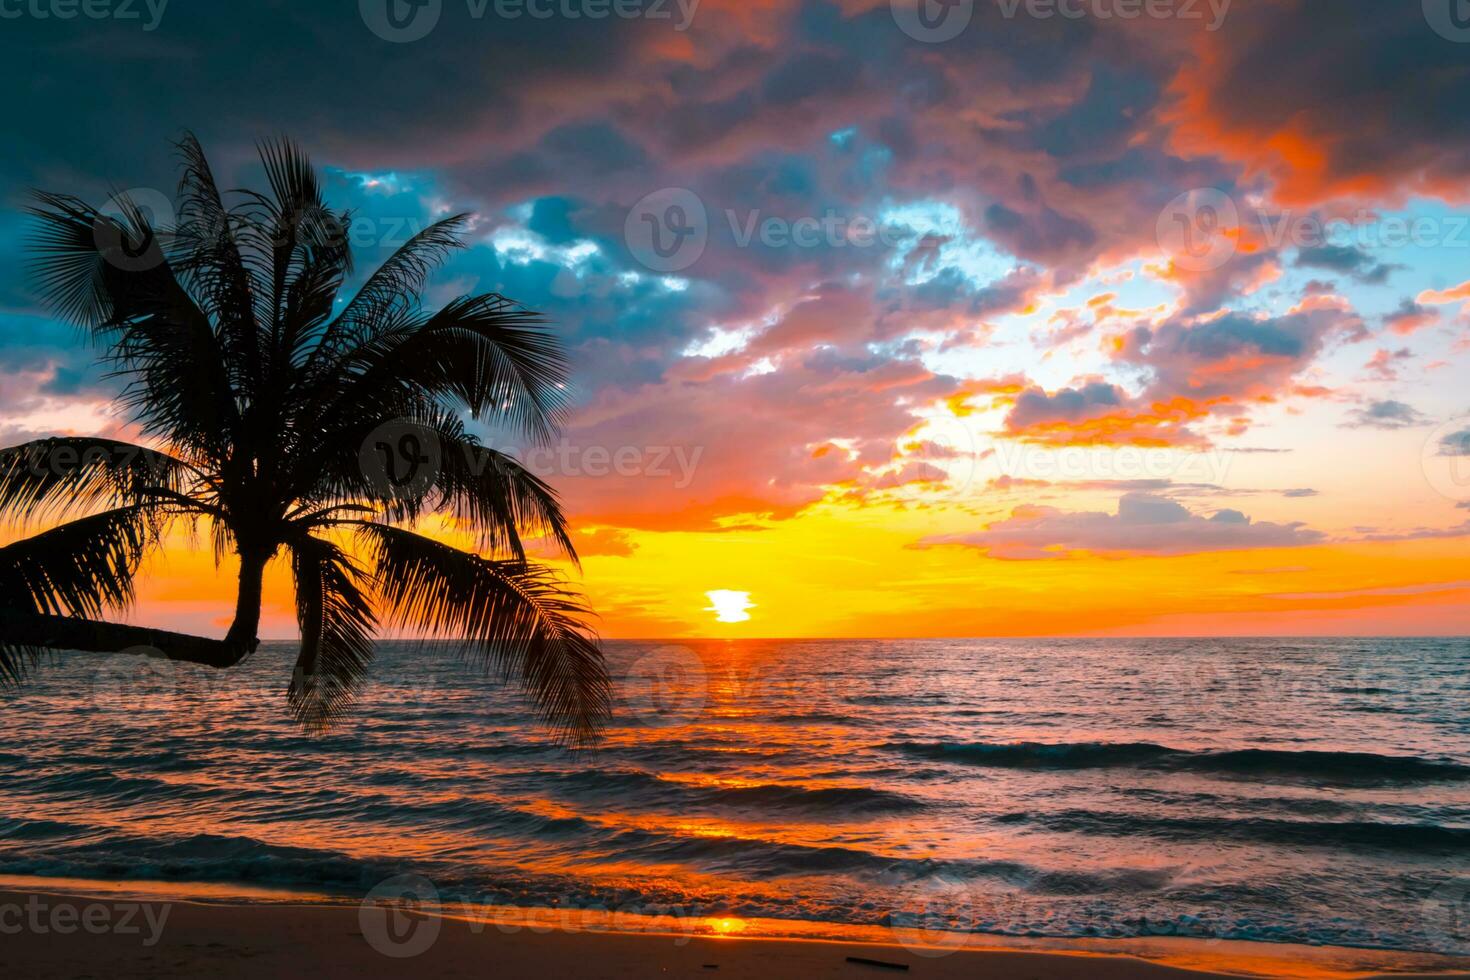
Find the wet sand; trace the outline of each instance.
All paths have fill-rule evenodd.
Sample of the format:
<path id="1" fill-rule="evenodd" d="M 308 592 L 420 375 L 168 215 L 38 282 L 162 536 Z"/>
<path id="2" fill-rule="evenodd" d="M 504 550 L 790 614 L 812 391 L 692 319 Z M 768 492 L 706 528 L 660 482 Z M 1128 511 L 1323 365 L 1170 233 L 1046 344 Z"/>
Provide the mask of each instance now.
<path id="1" fill-rule="evenodd" d="M 1037 940 L 1002 941 L 989 936 L 956 950 L 824 940 L 548 929 L 558 918 L 548 913 L 532 929 L 503 918 L 468 920 L 393 908 L 291 903 L 247 895 L 248 904 L 232 904 L 221 888 L 182 900 L 164 884 L 152 890 L 133 884 L 37 882 L 32 888 L 11 877 L 0 892 L 0 969 L 7 975 L 39 978 L 136 977 L 287 978 L 436 976 L 441 977 L 579 978 L 710 977 L 774 980 L 817 977 L 1016 978 L 1020 980 L 1107 980 L 1266 976 L 1278 977 L 1465 976 L 1470 961 L 1370 951 L 1165 939 L 1117 942 Z M 879 963 L 852 962 L 850 956 Z"/>

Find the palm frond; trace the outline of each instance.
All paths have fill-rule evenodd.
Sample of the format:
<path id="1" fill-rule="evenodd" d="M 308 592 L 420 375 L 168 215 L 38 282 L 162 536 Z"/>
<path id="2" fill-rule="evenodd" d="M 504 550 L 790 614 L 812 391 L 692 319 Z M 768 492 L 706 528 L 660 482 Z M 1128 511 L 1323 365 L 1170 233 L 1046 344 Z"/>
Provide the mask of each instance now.
<path id="1" fill-rule="evenodd" d="M 590 743 L 598 737 L 610 713 L 610 687 L 605 661 L 595 634 L 584 621 L 591 613 L 583 600 L 567 588 L 565 581 L 548 568 L 518 561 L 494 561 L 451 547 L 409 531 L 380 524 L 359 524 L 358 540 L 374 564 L 377 593 L 390 622 L 422 634 L 462 641 L 464 651 L 474 660 L 525 686 L 545 720 L 575 743 Z"/>
<path id="2" fill-rule="evenodd" d="M 476 535 L 479 549 L 525 560 L 523 537 L 550 539 L 566 557 L 577 563 L 577 557 L 557 495 L 553 489 L 514 458 L 484 445 L 461 429 L 441 432 L 440 453 L 442 461 L 436 484 L 437 495 L 431 503 L 431 510 L 446 509 L 463 520 Z"/>
<path id="3" fill-rule="evenodd" d="M 238 391 L 250 388 L 250 379 L 259 376 L 261 360 L 259 329 L 254 312 L 257 291 L 236 239 L 242 220 L 227 207 L 201 145 L 193 133 L 186 133 L 176 146 L 182 163 L 178 194 L 178 226 L 175 237 L 180 275 L 214 325 L 230 366 L 230 376 Z"/>
<path id="4" fill-rule="evenodd" d="M 549 539 L 576 558 L 554 490 L 511 457 L 483 445 L 465 429 L 462 411 L 503 423 L 536 442 L 549 442 L 566 419 L 568 375 L 564 348 L 536 314 L 497 294 L 460 297 L 437 312 L 425 312 L 418 297 L 433 270 L 461 243 L 467 216 L 445 218 L 416 235 L 371 276 L 338 316 L 335 300 L 351 270 L 347 216 L 331 212 L 305 153 L 288 140 L 259 146 L 269 189 L 222 192 L 196 138 L 184 134 L 175 226 L 122 193 L 103 212 L 72 196 L 38 194 L 32 264 L 42 300 L 102 344 L 132 418 L 170 454 L 103 439 L 44 440 L 0 452 L 0 521 L 71 521 L 0 550 L 0 620 L 0 680 L 20 678 L 39 647 L 109 652 L 142 642 L 165 644 L 171 658 L 228 668 L 255 645 L 264 557 L 284 547 L 292 554 L 302 646 L 287 699 L 307 729 L 322 730 L 351 703 L 371 656 L 379 610 L 413 632 L 460 641 L 469 657 L 522 683 L 545 717 L 577 742 L 595 738 L 610 711 L 607 673 L 586 605 L 553 570 L 526 562 L 523 534 Z M 132 601 L 132 577 L 171 520 L 206 518 L 216 557 L 242 554 L 237 618 L 224 642 L 94 620 Z M 372 469 L 376 429 L 397 419 L 427 427 L 439 450 L 433 482 L 404 495 Z M 445 511 L 475 533 L 484 558 L 389 525 Z M 314 530 L 357 526 L 362 566 L 334 539 L 313 537 Z"/>
<path id="5" fill-rule="evenodd" d="M 288 690 L 288 702 L 297 720 L 310 732 L 323 732 L 351 706 L 372 658 L 372 636 L 377 619 L 362 586 L 363 573 L 347 554 L 331 542 L 302 533 L 289 543 L 296 589 L 298 622 L 303 642 Z"/>
<path id="6" fill-rule="evenodd" d="M 162 237 L 168 230 L 154 229 L 145 215 L 125 194 L 114 198 L 118 213 L 108 214 L 73 196 L 35 191 L 38 204 L 27 211 L 37 221 L 28 240 L 32 256 L 27 267 L 45 305 L 64 320 L 92 328 L 116 324 L 126 313 L 119 309 L 120 297 L 114 295 L 118 270 L 146 271 L 158 268 L 165 260 Z"/>
<path id="7" fill-rule="evenodd" d="M 376 500 L 379 507 L 395 522 L 412 521 L 424 513 L 446 512 L 456 517 L 476 536 L 477 550 L 525 560 L 524 537 L 547 539 L 576 564 L 578 558 L 555 490 L 511 456 L 480 443 L 453 412 L 437 409 L 395 420 L 422 431 L 423 441 L 432 445 L 433 481 L 420 496 Z M 376 427 L 372 418 L 346 429 L 324 434 L 301 473 L 302 483 L 292 488 L 304 498 L 326 500 L 380 498 L 381 481 L 372 481 L 364 470 L 361 453 L 364 441 Z"/>
<path id="8" fill-rule="evenodd" d="M 559 339 L 545 327 L 539 315 L 497 294 L 460 297 L 426 318 L 399 314 L 391 331 L 384 331 L 342 364 L 338 391 L 323 416 L 329 419 L 363 418 L 365 407 L 447 404 L 465 405 L 476 418 L 495 416 L 538 444 L 548 444 L 565 422 L 568 400 L 568 362 Z M 373 418 L 394 417 L 375 410 Z"/>
<path id="9" fill-rule="evenodd" d="M 290 139 L 259 143 L 258 151 L 272 194 L 272 199 L 258 198 L 271 218 L 268 230 L 272 249 L 273 284 L 278 312 L 293 280 L 313 255 L 320 257 L 330 255 L 341 262 L 344 271 L 350 271 L 350 251 L 346 246 L 346 224 L 325 205 L 317 175 L 304 151 Z"/>
<path id="10" fill-rule="evenodd" d="M 416 307 L 418 294 L 424 287 L 433 271 L 440 266 L 450 253 L 464 245 L 461 234 L 469 218 L 469 214 L 457 214 L 434 223 L 412 237 L 379 266 L 356 293 L 325 333 L 313 358 L 320 372 L 329 372 L 344 351 L 350 351 L 372 341 L 379 331 L 393 322 L 392 311 L 404 311 Z"/>
<path id="11" fill-rule="evenodd" d="M 0 450 L 0 520 L 12 517 L 24 522 L 38 520 L 53 521 L 101 506 L 114 507 L 139 503 L 147 499 L 181 501 L 181 496 L 197 476 L 195 469 L 187 463 L 168 454 L 121 441 L 96 437 L 54 437 Z"/>
<path id="12" fill-rule="evenodd" d="M 546 328 L 540 315 L 496 294 L 457 298 L 431 317 L 420 332 L 405 344 L 399 356 L 409 356 L 413 367 L 421 369 L 410 377 L 431 391 L 450 393 L 462 400 L 477 419 L 493 412 L 534 441 L 548 443 L 565 423 L 569 394 L 568 362 L 561 341 Z"/>
<path id="13" fill-rule="evenodd" d="M 237 407 L 225 356 L 208 318 L 185 289 L 163 249 L 153 252 L 163 232 L 150 226 L 147 217 L 123 196 L 118 198 L 122 216 L 107 215 L 73 198 L 38 192 L 40 206 L 30 209 L 38 225 L 32 237 L 32 270 L 44 303 L 58 314 L 90 329 L 96 338 L 107 345 L 116 373 L 129 380 L 122 400 L 146 432 L 203 454 L 219 455 L 237 418 Z M 110 243 L 119 236 L 131 243 L 120 257 Z M 132 256 L 137 248 L 145 249 L 140 259 Z"/>
<path id="14" fill-rule="evenodd" d="M 7 637 L 6 624 L 12 620 L 2 611 L 94 618 L 107 611 L 123 610 L 134 602 L 133 578 L 148 546 L 156 539 L 149 507 L 131 506 L 91 515 L 0 548 L 0 683 L 20 683 L 40 653 Z"/>

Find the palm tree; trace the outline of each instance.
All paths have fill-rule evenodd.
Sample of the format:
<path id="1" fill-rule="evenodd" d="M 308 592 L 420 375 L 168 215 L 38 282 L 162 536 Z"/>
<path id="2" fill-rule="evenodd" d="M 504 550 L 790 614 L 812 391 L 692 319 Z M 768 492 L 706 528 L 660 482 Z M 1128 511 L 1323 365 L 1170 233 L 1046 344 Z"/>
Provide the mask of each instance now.
<path id="1" fill-rule="evenodd" d="M 372 636 L 381 625 L 455 641 L 468 657 L 524 684 L 547 720 L 576 741 L 595 737 L 609 711 L 608 678 L 586 606 L 550 568 L 528 561 L 523 539 L 540 538 L 575 562 L 576 558 L 555 492 L 511 458 L 484 445 L 464 428 L 463 413 L 510 427 L 528 440 L 551 440 L 565 417 L 567 368 L 563 351 L 535 314 L 496 294 L 463 296 L 430 313 L 417 297 L 433 269 L 461 242 L 465 214 L 439 221 L 406 242 L 346 301 L 337 298 L 351 270 L 347 215 L 329 210 L 307 157 L 288 140 L 259 148 L 270 193 L 235 191 L 228 207 L 196 138 L 185 135 L 175 220 L 163 222 L 127 194 L 107 214 L 73 197 L 38 192 L 34 269 L 42 298 L 57 315 L 81 325 L 105 350 L 132 421 L 156 449 L 100 438 L 51 438 L 0 451 L 0 519 L 23 529 L 56 525 L 0 549 L 0 682 L 19 683 L 47 651 L 139 652 L 220 668 L 236 666 L 257 648 L 265 566 L 279 554 L 289 559 L 302 640 L 287 692 L 293 714 L 311 730 L 322 730 L 347 707 L 373 655 Z M 232 552 L 239 562 L 235 619 L 222 640 L 104 622 L 134 600 L 134 575 L 150 550 L 202 523 L 210 530 L 217 563 Z M 413 531 L 417 517 L 439 512 L 475 537 L 478 553 L 455 548 Z"/>

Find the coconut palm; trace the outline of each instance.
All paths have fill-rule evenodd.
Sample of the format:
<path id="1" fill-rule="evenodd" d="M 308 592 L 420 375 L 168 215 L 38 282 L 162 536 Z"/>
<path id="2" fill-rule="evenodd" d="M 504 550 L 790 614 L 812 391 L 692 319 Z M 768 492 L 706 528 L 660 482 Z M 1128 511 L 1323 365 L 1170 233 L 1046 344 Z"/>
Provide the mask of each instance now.
<path id="1" fill-rule="evenodd" d="M 154 449 L 104 438 L 51 438 L 0 451 L 0 521 L 32 534 L 0 550 L 0 681 L 21 682 L 47 651 L 138 652 L 227 669 L 257 649 L 264 569 L 277 555 L 290 562 L 302 640 L 286 696 L 295 715 L 310 729 L 323 729 L 347 707 L 372 658 L 374 633 L 381 627 L 452 640 L 468 657 L 523 683 L 549 722 L 577 740 L 594 736 L 608 710 L 608 682 L 602 655 L 583 603 L 551 569 L 528 560 L 525 541 L 539 539 L 572 560 L 576 558 L 555 493 L 541 480 L 465 430 L 464 412 L 541 442 L 553 438 L 565 416 L 567 367 L 561 347 L 535 314 L 496 294 L 464 296 L 430 312 L 417 299 L 432 270 L 460 243 L 466 215 L 441 220 L 410 239 L 348 298 L 337 299 L 353 269 L 347 239 L 351 216 L 329 210 L 307 157 L 291 142 L 266 143 L 259 151 L 270 191 L 222 194 L 193 135 L 179 143 L 182 177 L 170 221 L 135 195 L 119 195 L 105 212 L 64 194 L 37 194 L 34 271 L 40 295 L 57 315 L 81 325 L 105 351 L 131 420 Z M 239 581 L 234 621 L 222 640 L 106 622 L 134 600 L 134 576 L 149 552 L 201 525 L 209 532 L 216 559 L 238 559 Z M 416 520 L 432 513 L 474 537 L 474 552 L 417 533 Z"/>

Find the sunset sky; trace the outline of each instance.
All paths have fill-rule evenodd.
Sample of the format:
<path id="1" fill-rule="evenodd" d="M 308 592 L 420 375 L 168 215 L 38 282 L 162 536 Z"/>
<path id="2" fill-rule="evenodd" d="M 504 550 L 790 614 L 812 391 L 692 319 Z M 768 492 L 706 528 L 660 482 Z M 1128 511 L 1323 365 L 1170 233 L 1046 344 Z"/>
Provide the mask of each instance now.
<path id="1" fill-rule="evenodd" d="M 292 135 L 326 173 L 329 200 L 354 212 L 359 278 L 435 217 L 473 210 L 471 244 L 435 277 L 429 300 L 495 290 L 544 313 L 573 353 L 576 407 L 564 441 L 526 460 L 560 490 L 577 529 L 582 581 L 608 637 L 1470 633 L 1470 35 L 1410 0 L 1247 0 L 1162 4 L 1170 18 L 1105 16 L 1141 4 L 1086 3 L 1049 17 L 1023 1 L 957 0 L 938 36 L 890 0 L 712 0 L 622 4 L 644 17 L 521 17 L 447 0 L 420 38 L 389 37 L 370 0 L 272 4 L 270 12 L 175 0 L 155 19 L 27 18 L 0 24 L 7 106 L 0 274 L 0 445 L 61 433 L 135 435 L 113 408 L 114 388 L 75 329 L 41 313 L 24 276 L 25 191 L 34 186 L 103 201 L 123 187 L 173 195 L 172 142 L 187 128 L 197 132 L 225 186 L 257 185 L 256 139 Z M 221 634 L 233 605 L 233 571 L 181 540 L 143 578 L 135 622 Z M 262 637 L 295 635 L 288 572 L 272 570 Z"/>

